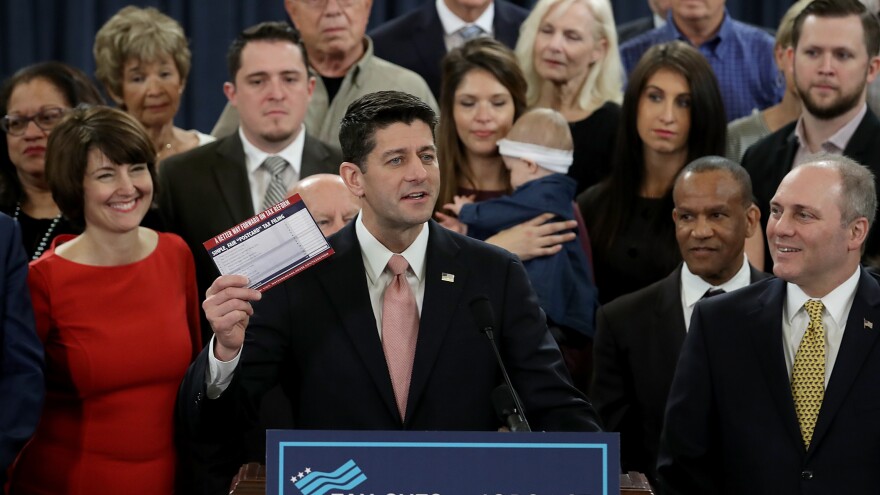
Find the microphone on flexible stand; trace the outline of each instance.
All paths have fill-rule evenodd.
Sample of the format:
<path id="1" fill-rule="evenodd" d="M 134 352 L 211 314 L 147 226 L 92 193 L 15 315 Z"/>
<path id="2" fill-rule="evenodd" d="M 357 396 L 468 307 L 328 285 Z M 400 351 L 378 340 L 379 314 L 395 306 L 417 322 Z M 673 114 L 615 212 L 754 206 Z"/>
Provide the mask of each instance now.
<path id="1" fill-rule="evenodd" d="M 506 422 L 511 431 L 518 432 L 525 431 L 530 433 L 531 429 L 524 415 L 524 409 L 512 384 L 494 337 L 494 316 L 491 304 L 486 296 L 479 296 L 470 302 L 471 312 L 479 330 L 486 335 L 490 343 L 503 376 L 505 383 L 493 390 L 492 395 L 492 402 L 500 419 Z"/>

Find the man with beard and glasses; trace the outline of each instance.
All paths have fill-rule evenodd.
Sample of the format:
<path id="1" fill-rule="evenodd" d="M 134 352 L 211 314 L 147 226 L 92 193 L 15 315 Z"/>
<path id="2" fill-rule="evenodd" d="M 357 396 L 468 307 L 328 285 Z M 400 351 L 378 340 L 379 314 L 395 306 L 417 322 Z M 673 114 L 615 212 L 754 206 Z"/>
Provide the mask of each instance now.
<path id="1" fill-rule="evenodd" d="M 214 142 L 170 158 L 163 162 L 160 178 L 159 206 L 167 229 L 181 236 L 193 251 L 200 297 L 204 297 L 205 292 L 219 273 L 202 244 L 205 240 L 243 221 L 284 198 L 284 192 L 299 179 L 318 173 L 338 173 L 341 157 L 339 151 L 312 137 L 303 123 L 315 85 L 315 78 L 310 74 L 307 55 L 297 30 L 284 22 L 268 22 L 246 29 L 231 45 L 226 56 L 231 80 L 224 84 L 224 93 L 241 116 L 238 131 Z M 210 326 L 202 319 L 203 338 L 211 338 Z"/>
<path id="2" fill-rule="evenodd" d="M 750 172 L 764 227 L 769 217 L 770 199 L 786 174 L 796 165 L 801 163 L 811 154 L 821 152 L 845 155 L 869 167 L 876 177 L 880 176 L 880 122 L 866 105 L 866 87 L 875 79 L 880 68 L 880 25 L 876 16 L 856 0 L 816 0 L 805 8 L 795 20 L 792 36 L 793 45 L 787 51 L 793 66 L 794 81 L 803 103 L 802 115 L 797 121 L 782 128 L 749 148 L 743 157 L 742 165 Z M 873 231 L 867 240 L 864 257 L 880 254 L 880 237 Z M 772 265 L 771 256 L 766 256 L 768 272 Z"/>

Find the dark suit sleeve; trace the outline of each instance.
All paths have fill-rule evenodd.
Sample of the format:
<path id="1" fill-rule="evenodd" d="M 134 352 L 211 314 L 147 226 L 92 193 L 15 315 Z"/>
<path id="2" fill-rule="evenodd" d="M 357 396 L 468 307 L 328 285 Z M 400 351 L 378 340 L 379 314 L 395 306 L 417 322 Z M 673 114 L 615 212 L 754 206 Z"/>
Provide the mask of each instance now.
<path id="1" fill-rule="evenodd" d="M 179 390 L 178 401 L 178 421 L 182 428 L 193 493 L 222 493 L 218 490 L 228 489 L 231 478 L 245 460 L 244 436 L 258 423 L 259 401 L 265 393 L 277 383 L 279 367 L 287 348 L 284 330 L 288 316 L 287 285 L 282 285 L 265 293 L 263 299 L 254 305 L 254 314 L 245 333 L 245 339 L 238 365 L 226 390 L 217 399 L 208 399 L 205 382 L 208 368 L 208 353 L 212 352 L 210 341 L 190 367 Z"/>
<path id="2" fill-rule="evenodd" d="M 625 368 L 626 357 L 621 355 L 615 330 L 604 306 L 597 313 L 596 321 L 597 329 L 594 341 L 594 370 L 590 393 L 593 402 L 606 430 L 620 432 L 632 406 L 628 399 L 632 396 L 631 380 Z M 632 430 L 632 434 L 642 429 L 638 428 Z"/>
<path id="3" fill-rule="evenodd" d="M 509 263 L 500 334 L 500 347 L 514 385 L 522 400 L 527 418 L 534 431 L 601 431 L 598 419 L 591 405 L 572 384 L 558 347 L 547 328 L 545 317 L 538 304 L 537 298 L 528 281 L 526 273 L 521 263 L 511 255 Z"/>
<path id="4" fill-rule="evenodd" d="M 663 494 L 708 494 L 721 493 L 721 488 L 715 484 L 720 477 L 720 462 L 717 418 L 707 342 L 706 327 L 712 323 L 706 321 L 699 304 L 695 308 L 688 333 L 683 346 L 668 400 L 658 462 L 658 480 Z"/>
<path id="5" fill-rule="evenodd" d="M 0 409 L 0 481 L 5 480 L 5 472 L 21 448 L 34 431 L 40 416 L 45 390 L 43 374 L 43 347 L 35 332 L 34 319 L 27 284 L 27 258 L 23 248 L 18 225 L 6 216 L 2 216 L 0 231 L 0 261 L 3 267 L 0 315 L 2 319 L 0 358 L 0 399 L 3 405 Z"/>

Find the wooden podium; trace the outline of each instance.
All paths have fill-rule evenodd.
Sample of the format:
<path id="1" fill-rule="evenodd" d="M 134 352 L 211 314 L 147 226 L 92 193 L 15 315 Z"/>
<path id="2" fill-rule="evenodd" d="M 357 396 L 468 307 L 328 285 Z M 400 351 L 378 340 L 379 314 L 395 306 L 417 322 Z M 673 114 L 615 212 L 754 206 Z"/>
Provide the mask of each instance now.
<path id="1" fill-rule="evenodd" d="M 242 466 L 233 481 L 230 491 L 230 495 L 264 495 L 266 492 L 266 474 L 264 465 L 256 463 L 249 463 Z M 644 474 L 635 472 L 620 475 L 620 495 L 653 495 L 654 493 L 647 479 Z"/>

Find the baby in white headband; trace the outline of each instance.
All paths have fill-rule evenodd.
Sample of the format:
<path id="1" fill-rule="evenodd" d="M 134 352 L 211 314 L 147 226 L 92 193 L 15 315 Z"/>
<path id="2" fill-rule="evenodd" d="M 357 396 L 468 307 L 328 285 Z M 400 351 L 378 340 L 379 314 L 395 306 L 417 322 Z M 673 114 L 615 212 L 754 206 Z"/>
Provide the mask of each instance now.
<path id="1" fill-rule="evenodd" d="M 467 226 L 467 235 L 483 240 L 505 229 L 520 224 L 546 212 L 553 212 L 558 219 L 574 219 L 574 197 L 577 185 L 576 181 L 565 175 L 572 162 L 573 143 L 568 123 L 560 113 L 550 109 L 535 109 L 524 114 L 515 122 L 505 139 L 498 142 L 499 151 L 510 174 L 511 185 L 514 190 L 511 195 L 474 203 L 472 197 L 454 196 L 454 202 L 443 206 L 458 215 L 458 220 Z M 580 242 L 572 241 L 564 244 L 562 250 L 553 255 L 536 258 L 523 263 L 551 326 L 560 327 L 566 335 L 573 331 L 583 336 L 592 337 L 594 333 L 594 312 L 597 302 L 590 266 Z"/>

